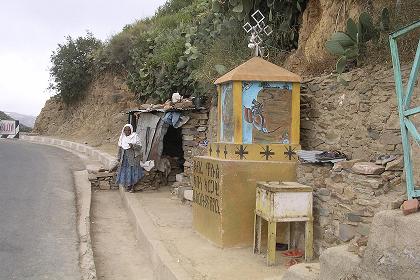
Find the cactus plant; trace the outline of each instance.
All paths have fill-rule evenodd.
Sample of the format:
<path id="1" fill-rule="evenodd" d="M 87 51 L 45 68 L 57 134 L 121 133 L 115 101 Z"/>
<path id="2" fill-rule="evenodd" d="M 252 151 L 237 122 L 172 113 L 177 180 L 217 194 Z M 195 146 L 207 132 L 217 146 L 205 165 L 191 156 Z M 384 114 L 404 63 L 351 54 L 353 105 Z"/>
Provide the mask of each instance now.
<path id="1" fill-rule="evenodd" d="M 358 23 L 355 23 L 353 19 L 349 18 L 346 23 L 346 32 L 335 32 L 326 43 L 326 48 L 331 54 L 339 56 L 339 58 L 336 64 L 336 70 L 338 74 L 342 74 L 348 61 L 356 60 L 357 65 L 360 57 L 366 47 L 366 43 L 372 40 L 376 42 L 380 36 L 380 30 L 388 30 L 390 25 L 389 16 L 389 11 L 385 8 L 382 12 L 380 24 L 380 28 L 378 28 L 374 25 L 372 17 L 367 12 L 362 12 L 359 17 Z"/>

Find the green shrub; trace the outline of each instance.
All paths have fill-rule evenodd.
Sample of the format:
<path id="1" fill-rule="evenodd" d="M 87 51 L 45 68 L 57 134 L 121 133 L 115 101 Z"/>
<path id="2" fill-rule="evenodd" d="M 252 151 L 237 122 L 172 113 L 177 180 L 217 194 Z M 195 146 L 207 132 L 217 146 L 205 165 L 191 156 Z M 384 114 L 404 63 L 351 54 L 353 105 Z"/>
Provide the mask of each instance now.
<path id="1" fill-rule="evenodd" d="M 92 34 L 88 33 L 85 37 L 79 37 L 75 40 L 69 36 L 66 38 L 66 42 L 63 44 L 59 44 L 57 50 L 52 54 L 51 59 L 52 65 L 50 69 L 50 75 L 52 79 L 49 88 L 56 91 L 57 93 L 66 104 L 72 104 L 82 99 L 85 95 L 87 88 L 91 82 L 94 71 L 94 56 L 95 54 L 101 46 L 101 42 L 94 38 Z"/>
<path id="2" fill-rule="evenodd" d="M 308 0 L 172 0 L 168 0 L 153 17 L 144 19 L 129 25 L 102 45 L 89 34 L 85 39 L 91 43 L 91 48 L 83 52 L 71 38 L 52 55 L 53 66 L 50 71 L 54 81 L 51 87 L 57 90 L 64 100 L 68 103 L 81 98 L 94 72 L 116 71 L 127 76 L 127 84 L 140 100 L 144 101 L 150 97 L 164 101 L 171 96 L 173 92 L 179 92 L 184 96 L 208 94 L 214 91 L 212 83 L 218 76 L 250 57 L 251 51 L 247 48 L 248 38 L 242 27 L 245 22 L 250 20 L 250 15 L 258 8 L 266 17 L 265 22 L 273 28 L 274 32 L 264 40 L 265 53 L 277 58 L 279 53 L 297 48 L 298 20 Z M 65 63 L 66 59 L 74 56 L 76 63 Z"/>

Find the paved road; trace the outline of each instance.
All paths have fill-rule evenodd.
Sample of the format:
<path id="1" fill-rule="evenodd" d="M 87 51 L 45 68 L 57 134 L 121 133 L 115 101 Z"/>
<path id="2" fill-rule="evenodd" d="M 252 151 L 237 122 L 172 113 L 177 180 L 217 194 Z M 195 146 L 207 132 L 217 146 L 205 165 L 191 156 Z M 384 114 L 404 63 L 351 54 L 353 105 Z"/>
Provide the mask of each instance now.
<path id="1" fill-rule="evenodd" d="M 77 157 L 58 148 L 41 145 L 27 143 L 17 140 L 0 139 L 0 280 L 19 279 L 80 279 L 81 277 L 78 265 L 78 240 L 76 230 L 76 210 L 72 171 L 85 169 Z"/>

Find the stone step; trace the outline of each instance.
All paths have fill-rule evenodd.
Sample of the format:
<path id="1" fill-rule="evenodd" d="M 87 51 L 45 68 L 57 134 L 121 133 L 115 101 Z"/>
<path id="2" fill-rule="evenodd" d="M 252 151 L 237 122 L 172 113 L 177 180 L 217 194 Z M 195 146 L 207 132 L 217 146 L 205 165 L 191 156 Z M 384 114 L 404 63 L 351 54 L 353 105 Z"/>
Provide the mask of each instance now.
<path id="1" fill-rule="evenodd" d="M 320 264 L 318 263 L 301 263 L 292 266 L 286 271 L 282 278 L 282 280 L 320 280 Z"/>
<path id="2" fill-rule="evenodd" d="M 367 247 L 364 256 L 362 264 L 362 280 L 375 279 L 381 280 L 390 279 L 408 280 L 409 279 L 420 279 L 420 212 L 405 216 L 400 209 L 396 210 L 388 210 L 377 213 L 374 217 L 372 224 Z"/>
<path id="3" fill-rule="evenodd" d="M 353 279 L 359 275 L 360 275 L 360 270 L 361 258 L 355 254 L 348 251 L 348 245 L 342 245 L 340 246 L 332 247 L 327 249 L 321 254 L 320 259 L 320 279 L 325 280 L 349 279 Z"/>

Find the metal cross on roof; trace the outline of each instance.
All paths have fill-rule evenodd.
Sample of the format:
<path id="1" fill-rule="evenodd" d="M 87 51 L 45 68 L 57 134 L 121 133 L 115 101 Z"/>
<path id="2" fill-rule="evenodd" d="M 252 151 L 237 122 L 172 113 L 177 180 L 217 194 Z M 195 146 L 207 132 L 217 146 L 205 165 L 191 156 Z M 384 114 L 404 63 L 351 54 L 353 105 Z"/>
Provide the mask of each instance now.
<path id="1" fill-rule="evenodd" d="M 248 47 L 255 50 L 255 56 L 263 56 L 263 49 L 264 49 L 261 45 L 263 41 L 262 36 L 269 36 L 273 32 L 272 28 L 268 25 L 266 25 L 264 21 L 265 17 L 258 9 L 250 16 L 255 22 L 255 26 L 248 22 L 243 25 L 243 29 L 250 35 Z"/>

